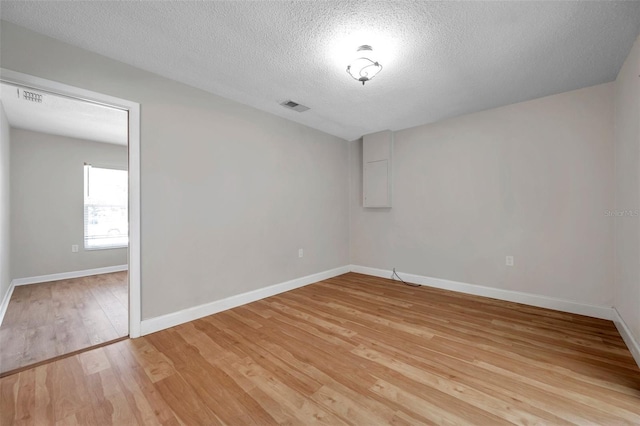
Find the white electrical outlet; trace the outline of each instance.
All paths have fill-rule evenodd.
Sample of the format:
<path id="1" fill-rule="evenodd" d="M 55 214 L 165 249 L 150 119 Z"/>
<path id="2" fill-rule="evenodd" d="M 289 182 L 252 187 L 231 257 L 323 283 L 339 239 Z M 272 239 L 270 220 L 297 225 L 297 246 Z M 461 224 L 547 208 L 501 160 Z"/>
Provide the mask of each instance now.
<path id="1" fill-rule="evenodd" d="M 514 257 L 512 256 L 506 256 L 506 265 L 509 266 L 514 266 Z"/>
<path id="2" fill-rule="evenodd" d="M 304 256 L 304 253 L 302 248 L 298 250 L 298 257 L 301 258 Z"/>
<path id="3" fill-rule="evenodd" d="M 71 250 L 73 253 L 77 253 L 79 250 L 79 246 L 77 244 L 73 244 Z"/>

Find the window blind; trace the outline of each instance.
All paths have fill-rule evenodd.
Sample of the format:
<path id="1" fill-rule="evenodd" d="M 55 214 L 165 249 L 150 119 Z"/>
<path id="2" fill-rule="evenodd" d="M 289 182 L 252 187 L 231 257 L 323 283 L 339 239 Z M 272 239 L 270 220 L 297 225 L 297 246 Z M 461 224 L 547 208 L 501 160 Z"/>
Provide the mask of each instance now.
<path id="1" fill-rule="evenodd" d="M 111 168 L 97 167 L 85 163 L 84 170 L 84 248 L 88 250 L 128 247 L 128 171 Z"/>

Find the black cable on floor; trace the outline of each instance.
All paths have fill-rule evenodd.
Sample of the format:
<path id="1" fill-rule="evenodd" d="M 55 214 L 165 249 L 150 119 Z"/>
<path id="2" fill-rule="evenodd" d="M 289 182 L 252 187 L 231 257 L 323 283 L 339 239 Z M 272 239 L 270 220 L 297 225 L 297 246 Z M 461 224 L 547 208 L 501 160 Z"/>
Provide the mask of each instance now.
<path id="1" fill-rule="evenodd" d="M 421 285 L 419 284 L 409 283 L 404 281 L 397 273 L 394 267 L 393 269 L 393 273 L 391 278 L 395 280 L 394 276 L 396 277 L 404 284 L 411 287 L 421 287 Z"/>

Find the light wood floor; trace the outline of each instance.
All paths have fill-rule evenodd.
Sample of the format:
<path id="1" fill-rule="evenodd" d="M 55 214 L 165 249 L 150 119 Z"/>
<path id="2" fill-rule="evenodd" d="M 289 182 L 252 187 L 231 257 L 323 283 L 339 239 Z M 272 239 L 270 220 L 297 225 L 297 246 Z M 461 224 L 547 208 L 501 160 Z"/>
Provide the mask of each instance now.
<path id="1" fill-rule="evenodd" d="M 128 294 L 127 271 L 31 285 L 16 286 L 0 329 L 0 375 L 14 370 L 65 354 L 123 337 L 128 335 Z"/>
<path id="2" fill-rule="evenodd" d="M 0 424 L 164 424 L 168 425 L 331 424 L 379 425 L 384 424 L 474 424 L 478 425 L 523 424 L 640 424 L 640 372 L 611 322 L 429 288 L 411 288 L 393 281 L 351 273 L 134 340 L 126 340 L 0 379 Z"/>

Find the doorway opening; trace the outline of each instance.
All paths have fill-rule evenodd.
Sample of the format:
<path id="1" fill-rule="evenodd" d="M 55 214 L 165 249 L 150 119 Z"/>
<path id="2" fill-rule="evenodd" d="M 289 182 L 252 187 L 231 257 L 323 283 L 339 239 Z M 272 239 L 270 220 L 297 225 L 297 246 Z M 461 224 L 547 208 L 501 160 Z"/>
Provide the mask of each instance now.
<path id="1" fill-rule="evenodd" d="M 0 296 L 0 377 L 40 363 L 126 338 L 140 336 L 140 231 L 139 104 L 122 99 L 3 69 L 0 77 L 3 124 L 10 128 L 3 135 L 9 135 L 10 229 L 9 255 L 10 286 Z"/>

